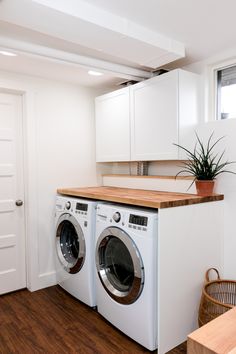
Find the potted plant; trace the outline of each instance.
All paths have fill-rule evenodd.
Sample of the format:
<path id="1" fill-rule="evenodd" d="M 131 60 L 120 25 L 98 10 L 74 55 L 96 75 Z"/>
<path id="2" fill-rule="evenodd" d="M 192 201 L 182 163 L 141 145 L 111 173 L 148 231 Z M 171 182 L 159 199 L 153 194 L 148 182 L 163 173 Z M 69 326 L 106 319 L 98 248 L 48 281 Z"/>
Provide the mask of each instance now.
<path id="1" fill-rule="evenodd" d="M 220 154 L 214 152 L 214 148 L 223 137 L 221 137 L 215 141 L 212 140 L 214 132 L 210 136 L 205 147 L 196 132 L 196 136 L 197 140 L 193 152 L 178 144 L 174 144 L 186 152 L 188 157 L 187 161 L 183 162 L 184 168 L 177 173 L 176 177 L 183 173 L 187 173 L 195 177 L 190 187 L 195 182 L 196 186 L 197 194 L 202 195 L 212 195 L 214 188 L 215 178 L 219 175 L 223 173 L 229 173 L 236 174 L 235 172 L 230 171 L 225 168 L 234 162 L 225 161 L 225 162 L 222 161 L 224 154 L 225 150 Z"/>

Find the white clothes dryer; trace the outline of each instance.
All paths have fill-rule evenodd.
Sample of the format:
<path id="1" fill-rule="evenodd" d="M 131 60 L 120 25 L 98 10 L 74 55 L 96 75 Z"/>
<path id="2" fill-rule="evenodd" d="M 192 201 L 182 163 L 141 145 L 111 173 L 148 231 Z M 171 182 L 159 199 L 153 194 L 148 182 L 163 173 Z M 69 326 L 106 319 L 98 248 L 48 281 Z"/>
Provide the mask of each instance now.
<path id="1" fill-rule="evenodd" d="M 56 196 L 56 210 L 55 214 L 56 230 L 55 244 L 56 248 L 56 267 L 57 283 L 66 291 L 81 301 L 92 307 L 96 307 L 95 284 L 95 272 L 96 270 L 94 257 L 95 247 L 95 234 L 96 202 L 88 200 L 63 196 Z"/>
<path id="2" fill-rule="evenodd" d="M 96 276 L 97 298 L 97 306 L 98 312 L 115 326 L 127 335 L 148 349 L 153 350 L 157 348 L 157 233 L 158 211 L 107 204 L 98 204 L 97 208 L 96 225 L 96 263 L 97 271 Z"/>

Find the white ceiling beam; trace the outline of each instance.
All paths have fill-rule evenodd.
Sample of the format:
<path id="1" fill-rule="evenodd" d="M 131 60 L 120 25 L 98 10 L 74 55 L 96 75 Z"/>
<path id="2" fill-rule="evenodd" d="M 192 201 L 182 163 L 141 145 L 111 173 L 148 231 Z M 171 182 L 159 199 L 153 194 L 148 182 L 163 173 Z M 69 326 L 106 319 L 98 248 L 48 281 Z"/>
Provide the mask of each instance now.
<path id="1" fill-rule="evenodd" d="M 183 43 L 174 40 L 170 38 L 124 18 L 87 3 L 82 0 L 33 0 L 33 2 L 43 5 L 55 10 L 71 16 L 76 17 L 85 21 L 118 33 L 122 36 L 129 37 L 139 40 L 167 51 L 173 51 L 177 55 L 181 57 L 185 56 L 185 49 Z"/>
<path id="2" fill-rule="evenodd" d="M 118 62 L 122 61 L 129 65 L 137 65 L 154 69 L 170 62 L 185 57 L 185 49 L 183 43 L 174 40 L 150 29 L 104 10 L 80 0 L 20 0 L 21 6 L 19 6 L 19 0 L 3 0 L 0 4 L 0 19 L 6 22 L 13 23 L 17 25 L 54 38 L 66 41 L 71 44 L 79 45 L 93 50 L 102 53 L 103 57 L 107 55 L 114 58 L 113 62 Z"/>
<path id="3" fill-rule="evenodd" d="M 59 50 L 30 43 L 11 39 L 6 37 L 0 37 L 0 46 L 2 50 L 12 50 L 17 53 L 20 54 L 20 53 L 32 56 L 36 56 L 42 58 L 68 64 L 77 65 L 86 69 L 87 70 L 91 69 L 100 71 L 111 74 L 116 77 L 125 78 L 123 79 L 140 81 L 151 77 L 154 75 L 150 72 L 133 68 L 128 66 L 117 64 L 102 60 L 80 55 Z"/>

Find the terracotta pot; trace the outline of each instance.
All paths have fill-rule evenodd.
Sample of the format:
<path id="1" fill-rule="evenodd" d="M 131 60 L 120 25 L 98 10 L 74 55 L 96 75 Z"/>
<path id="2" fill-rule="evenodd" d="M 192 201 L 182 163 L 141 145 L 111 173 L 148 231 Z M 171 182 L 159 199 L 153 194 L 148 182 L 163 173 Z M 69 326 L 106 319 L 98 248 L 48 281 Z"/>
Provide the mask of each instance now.
<path id="1" fill-rule="evenodd" d="M 199 195 L 212 195 L 213 193 L 215 181 L 213 180 L 196 180 L 195 183 L 198 196 Z"/>

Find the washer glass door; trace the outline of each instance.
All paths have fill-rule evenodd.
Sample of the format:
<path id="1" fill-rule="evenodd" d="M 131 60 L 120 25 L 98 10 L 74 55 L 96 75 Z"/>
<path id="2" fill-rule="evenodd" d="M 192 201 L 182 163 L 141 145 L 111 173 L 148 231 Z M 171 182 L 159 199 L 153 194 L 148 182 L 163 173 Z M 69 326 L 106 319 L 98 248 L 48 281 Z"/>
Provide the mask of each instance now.
<path id="1" fill-rule="evenodd" d="M 61 215 L 58 221 L 56 229 L 56 244 L 57 254 L 60 261 L 66 271 L 73 274 L 79 272 L 82 267 L 84 263 L 85 257 L 85 241 L 84 237 L 83 232 L 77 220 L 70 214 L 66 214 Z"/>
<path id="2" fill-rule="evenodd" d="M 96 250 L 96 263 L 98 274 L 103 286 L 110 296 L 116 301 L 123 304 L 130 304 L 136 301 L 142 291 L 144 284 L 144 269 L 142 260 L 139 252 L 134 242 L 126 232 L 116 227 L 109 227 L 102 232 L 98 240 Z"/>

